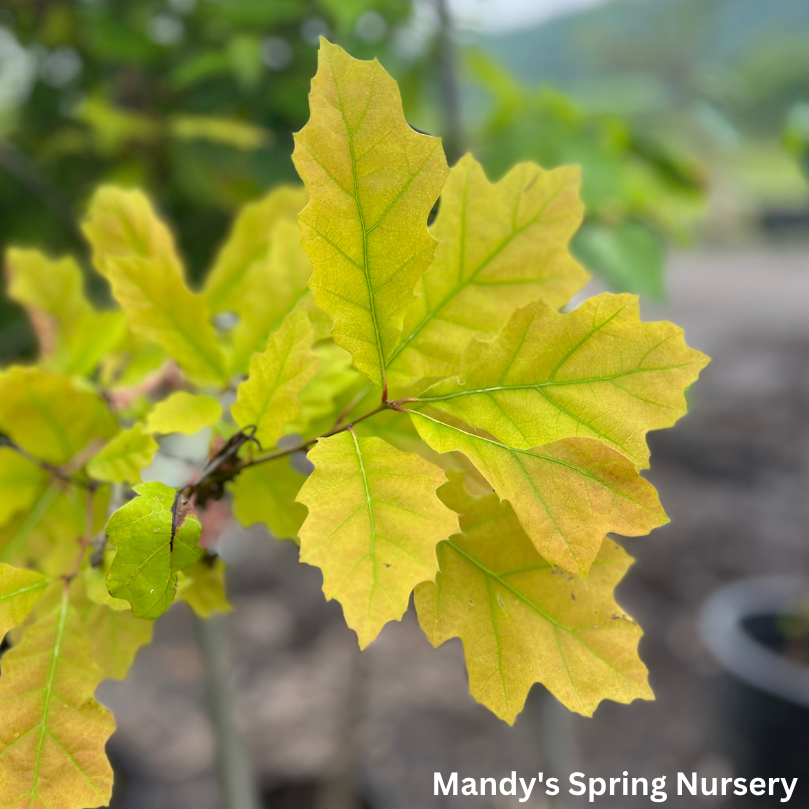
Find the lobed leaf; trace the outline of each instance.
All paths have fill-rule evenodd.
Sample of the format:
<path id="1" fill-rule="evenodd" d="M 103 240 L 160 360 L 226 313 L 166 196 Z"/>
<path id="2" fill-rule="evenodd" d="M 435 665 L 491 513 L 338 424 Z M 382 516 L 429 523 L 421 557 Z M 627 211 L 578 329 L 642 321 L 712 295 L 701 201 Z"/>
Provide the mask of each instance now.
<path id="1" fill-rule="evenodd" d="M 178 574 L 177 597 L 187 603 L 198 616 L 207 619 L 215 612 L 224 613 L 233 609 L 227 598 L 225 586 L 225 563 L 219 558 L 204 557 L 185 570 Z"/>
<path id="2" fill-rule="evenodd" d="M 159 446 L 152 436 L 144 432 L 143 424 L 137 423 L 132 427 L 122 431 L 103 447 L 103 449 L 88 462 L 87 471 L 94 480 L 118 483 L 133 483 L 140 482 L 140 471 L 151 463 Z"/>
<path id="3" fill-rule="evenodd" d="M 156 403 L 146 418 L 146 432 L 159 434 L 180 433 L 191 435 L 206 427 L 214 426 L 222 417 L 222 409 L 218 400 L 210 396 L 192 394 L 186 391 L 176 391 L 166 398 Z"/>
<path id="4" fill-rule="evenodd" d="M 162 483 L 142 483 L 133 488 L 139 496 L 127 503 L 110 517 L 106 529 L 110 540 L 116 548 L 107 581 L 109 592 L 113 597 L 128 600 L 136 617 L 156 618 L 166 611 L 174 599 L 178 572 L 189 567 L 200 558 L 203 552 L 198 543 L 201 531 L 200 523 L 193 513 L 184 513 L 175 491 Z"/>
<path id="5" fill-rule="evenodd" d="M 84 295 L 82 273 L 75 261 L 68 257 L 54 261 L 36 250 L 13 248 L 8 251 L 5 268 L 8 281 L 8 296 L 25 308 L 38 339 L 42 358 L 50 370 L 64 372 L 71 375 L 89 374 L 94 370 L 103 357 L 117 345 L 124 336 L 125 324 L 122 312 L 96 312 Z"/>
<path id="6" fill-rule="evenodd" d="M 460 426 L 445 423 L 423 413 L 411 412 L 411 417 L 420 435 L 432 449 L 440 453 L 458 451 L 467 456 L 500 497 L 511 504 L 523 528 L 540 554 L 550 562 L 578 575 L 586 575 L 607 533 L 636 536 L 645 534 L 668 521 L 654 488 L 640 476 L 627 458 L 598 440 L 587 438 L 567 438 L 545 446 L 526 449 L 505 445 Z"/>
<path id="7" fill-rule="evenodd" d="M 0 562 L 35 568 L 49 576 L 60 576 L 73 565 L 78 551 L 78 541 L 87 535 L 88 503 L 87 494 L 84 490 L 74 486 L 65 487 L 61 481 L 55 480 L 43 490 L 29 510 L 18 515 L 0 531 Z M 104 525 L 109 497 L 109 486 L 100 486 L 94 491 L 92 503 L 93 520 L 92 533 L 99 531 Z"/>
<path id="8" fill-rule="evenodd" d="M 580 175 L 579 167 L 563 167 L 547 171 L 532 163 L 517 164 L 499 183 L 491 183 L 476 160 L 468 154 L 453 167 L 442 195 L 439 213 L 431 231 L 438 242 L 435 259 L 416 286 L 417 297 L 406 313 L 401 343 L 390 354 L 391 387 L 403 390 L 422 379 L 447 377 L 459 373 L 463 352 L 473 338 L 490 339 L 496 336 L 517 307 L 531 301 L 543 301 L 555 310 L 565 304 L 588 280 L 587 272 L 572 258 L 567 245 L 583 219 L 583 206 L 579 199 Z"/>
<path id="9" fill-rule="evenodd" d="M 301 415 L 302 409 L 298 396 L 313 377 L 317 369 L 317 359 L 311 350 L 315 334 L 304 308 L 297 307 L 284 321 L 280 329 L 271 336 L 264 352 L 254 354 L 250 361 L 248 378 L 238 386 L 236 400 L 231 409 L 232 415 L 239 427 L 256 426 L 255 437 L 263 447 L 272 447 L 283 434 L 286 426 Z"/>
<path id="10" fill-rule="evenodd" d="M 154 622 L 136 617 L 129 608 L 120 609 L 88 600 L 78 606 L 84 628 L 89 641 L 94 662 L 99 666 L 103 678 L 124 679 L 132 665 L 139 649 L 151 641 Z"/>
<path id="11" fill-rule="evenodd" d="M 316 304 L 334 320 L 333 339 L 351 354 L 356 367 L 381 389 L 386 387 L 386 365 L 400 337 L 405 312 L 414 300 L 414 286 L 434 258 L 435 244 L 426 227 L 427 218 L 447 176 L 447 167 L 439 139 L 417 133 L 405 122 L 398 87 L 377 61 L 363 62 L 354 59 L 340 48 L 321 39 L 318 66 L 310 94 L 311 121 L 295 136 L 294 161 L 311 199 L 298 218 L 303 244 L 314 268 L 310 286 Z"/>
<path id="12" fill-rule="evenodd" d="M 457 516 L 440 502 L 434 491 L 447 480 L 442 470 L 414 454 L 401 452 L 378 438 L 358 438 L 353 432 L 347 431 L 319 440 L 308 456 L 316 468 L 304 484 L 296 499 L 308 507 L 309 513 L 300 531 L 301 561 L 320 567 L 323 573 L 325 596 L 341 601 L 347 624 L 357 633 L 360 647 L 365 649 L 389 620 L 400 620 L 406 610 L 411 592 L 418 583 L 433 579 L 437 570 L 435 544 L 457 530 Z"/>
<path id="13" fill-rule="evenodd" d="M 256 523 L 265 524 L 276 538 L 297 541 L 298 532 L 306 517 L 306 508 L 295 500 L 305 480 L 304 476 L 295 470 L 286 459 L 245 468 L 238 476 L 231 487 L 234 514 L 243 526 L 248 527 Z"/>
<path id="14" fill-rule="evenodd" d="M 93 258 L 96 268 L 111 284 L 113 294 L 126 314 L 128 325 L 133 332 L 161 346 L 179 365 L 192 381 L 202 384 L 222 384 L 227 378 L 225 360 L 209 316 L 206 299 L 190 291 L 185 285 L 182 268 L 169 231 L 158 219 L 145 196 L 139 192 L 104 186 L 94 195 L 83 229 L 93 248 Z"/>
<path id="15" fill-rule="evenodd" d="M 111 796 L 113 773 L 105 754 L 105 745 L 115 726 L 111 713 L 92 698 L 104 674 L 95 662 L 76 604 L 82 582 L 75 579 L 71 585 L 60 579 L 52 583 L 36 607 L 21 642 L 3 656 L 0 683 L 0 807 L 46 807 L 54 809 L 107 806 Z"/>
<path id="16" fill-rule="evenodd" d="M 102 398 L 94 393 L 77 388 L 67 376 L 50 374 L 38 368 L 14 366 L 0 375 L 0 431 L 37 458 L 56 464 L 65 463 L 96 439 L 103 441 L 113 436 L 119 428 Z"/>
<path id="17" fill-rule="evenodd" d="M 245 372 L 253 352 L 264 350 L 269 336 L 280 327 L 285 317 L 300 303 L 309 313 L 318 339 L 327 336 L 331 326 L 330 321 L 314 304 L 308 289 L 312 268 L 300 241 L 300 236 L 295 218 L 308 199 L 303 187 L 281 186 L 274 189 L 262 199 L 243 208 L 206 281 L 205 290 L 213 314 L 228 313 L 237 316 L 237 321 L 226 337 L 231 347 L 229 362 L 231 373 Z"/>
<path id="18" fill-rule="evenodd" d="M 454 636 L 462 639 L 472 695 L 510 725 L 522 709 L 532 684 L 539 681 L 569 709 L 589 717 L 604 698 L 626 703 L 639 699 L 653 699 L 645 668 L 636 651 L 642 630 L 614 601 L 613 591 L 633 560 L 614 542 L 605 540 L 585 581 L 556 569 L 538 554 L 509 506 L 493 495 L 478 500 L 448 492 L 446 487 L 440 492 L 450 505 L 461 511 L 461 533 L 438 545 L 440 571 L 435 581 L 416 587 L 415 602 L 421 628 L 435 647 Z"/>
<path id="19" fill-rule="evenodd" d="M 17 568 L 6 564 L 0 564 L 0 640 L 4 637 L 8 631 L 22 624 L 36 603 L 40 599 L 49 583 L 49 579 L 35 571 Z"/>
<path id="20" fill-rule="evenodd" d="M 630 458 L 638 468 L 648 467 L 649 451 L 645 438 L 647 431 L 671 426 L 686 413 L 685 389 L 694 383 L 709 359 L 686 345 L 681 328 L 667 322 L 641 323 L 636 296 L 604 294 L 591 298 L 571 313 L 559 314 L 540 302 L 516 311 L 498 337 L 489 343 L 473 343 L 469 348 L 460 379 L 447 379 L 426 390 L 417 401 L 481 428 L 511 446 L 525 449 L 567 437 L 582 436 L 600 439 Z"/>

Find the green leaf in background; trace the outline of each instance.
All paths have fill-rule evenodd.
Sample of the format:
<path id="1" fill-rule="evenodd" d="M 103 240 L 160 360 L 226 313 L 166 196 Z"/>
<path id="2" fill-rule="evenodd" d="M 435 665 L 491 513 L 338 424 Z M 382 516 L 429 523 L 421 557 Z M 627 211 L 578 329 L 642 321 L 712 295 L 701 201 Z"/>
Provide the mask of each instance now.
<path id="1" fill-rule="evenodd" d="M 266 349 L 261 353 L 254 354 L 250 361 L 248 377 L 237 389 L 237 398 L 231 409 L 232 416 L 240 427 L 256 426 L 255 437 L 263 447 L 272 447 L 284 432 L 284 428 L 301 414 L 302 410 L 298 397 L 317 371 L 317 359 L 312 350 L 314 331 L 305 310 L 299 305 L 284 321 L 281 327 L 271 335 Z"/>
<path id="2" fill-rule="evenodd" d="M 319 440 L 308 455 L 315 468 L 296 498 L 310 510 L 299 534 L 301 543 L 301 561 L 319 567 L 323 573 L 325 596 L 341 602 L 347 624 L 357 633 L 360 647 L 365 649 L 388 621 L 400 620 L 406 609 L 413 588 L 422 581 L 433 581 L 438 568 L 435 551 L 436 543 L 457 531 L 457 516 L 440 502 L 435 492 L 446 480 L 442 470 L 414 454 L 401 452 L 378 438 L 359 438 L 350 431 Z"/>
<path id="3" fill-rule="evenodd" d="M 525 531 L 540 554 L 551 563 L 580 576 L 586 575 L 607 533 L 615 533 L 627 536 L 644 535 L 668 521 L 653 486 L 639 476 L 631 461 L 602 442 L 588 438 L 568 438 L 540 447 L 525 449 L 505 445 L 477 434 L 470 427 L 450 425 L 421 412 L 410 412 L 411 417 L 422 439 L 438 453 L 458 451 L 466 455 L 502 499 L 509 501 Z"/>
<path id="4" fill-rule="evenodd" d="M 77 388 L 67 376 L 47 373 L 38 368 L 16 366 L 0 373 L 0 432 L 5 433 L 16 443 L 38 458 L 56 464 L 64 463 L 96 440 L 101 443 L 117 433 L 117 426 L 104 401 L 97 394 Z"/>
<path id="5" fill-rule="evenodd" d="M 176 497 L 176 491 L 161 483 L 144 483 L 133 487 L 138 496 L 116 511 L 108 521 L 106 530 L 110 540 L 116 546 L 116 553 L 111 565 L 107 582 L 111 595 L 131 602 L 135 616 L 143 618 L 156 618 L 168 609 L 174 599 L 178 572 L 189 567 L 203 555 L 198 543 L 202 527 L 193 512 L 186 512 Z"/>
<path id="6" fill-rule="evenodd" d="M 583 263 L 605 279 L 613 291 L 634 293 L 658 301 L 665 300 L 664 272 L 665 258 L 663 241 L 650 227 L 632 221 L 610 226 L 589 221 L 574 240 L 573 250 Z"/>
<path id="7" fill-rule="evenodd" d="M 222 416 L 222 409 L 218 400 L 210 396 L 193 394 L 186 391 L 178 391 L 156 403 L 146 418 L 146 432 L 159 434 L 180 433 L 191 435 L 206 427 L 214 426 Z"/>
<path id="8" fill-rule="evenodd" d="M 126 314 L 128 325 L 135 333 L 160 345 L 191 379 L 202 384 L 221 384 L 227 380 L 225 359 L 209 317 L 206 298 L 190 291 L 185 284 L 182 268 L 169 231 L 157 217 L 146 198 L 139 192 L 104 186 L 94 195 L 83 229 L 93 248 L 93 258 L 96 268 L 111 284 L 113 294 Z"/>
<path id="9" fill-rule="evenodd" d="M 288 461 L 282 459 L 276 462 L 244 468 L 231 487 L 234 515 L 245 528 L 258 523 L 266 525 L 277 539 L 289 539 L 297 542 L 298 532 L 306 517 L 306 508 L 295 500 L 306 478 L 292 467 Z"/>
<path id="10" fill-rule="evenodd" d="M 299 217 L 301 237 L 314 269 L 310 285 L 316 304 L 334 320 L 333 339 L 352 354 L 355 366 L 380 388 L 386 389 L 386 365 L 400 337 L 405 312 L 414 300 L 414 286 L 434 258 L 435 242 L 427 230 L 427 218 L 448 174 L 440 140 L 417 133 L 405 122 L 398 87 L 377 61 L 363 63 L 322 39 L 318 67 L 310 95 L 311 119 L 295 137 L 294 163 L 310 194 L 310 201 Z"/>
<path id="11" fill-rule="evenodd" d="M 649 451 L 645 438 L 647 431 L 671 426 L 687 412 L 684 391 L 694 383 L 709 359 L 686 345 L 681 328 L 667 322 L 644 323 L 640 319 L 638 302 L 635 296 L 603 294 L 590 299 L 571 312 L 561 315 L 543 304 L 533 304 L 515 312 L 498 337 L 489 343 L 473 342 L 469 347 L 460 378 L 438 382 L 416 400 L 490 433 L 507 445 L 526 449 L 573 436 L 597 437 L 630 458 L 640 468 L 648 467 Z"/>
<path id="12" fill-rule="evenodd" d="M 434 261 L 416 286 L 417 298 L 407 311 L 402 341 L 390 355 L 391 386 L 401 390 L 422 379 L 443 377 L 458 373 L 463 352 L 473 338 L 490 339 L 498 333 L 517 306 L 540 299 L 555 309 L 565 304 L 586 282 L 588 275 L 569 253 L 568 243 L 582 220 L 583 208 L 578 196 L 580 181 L 578 168 L 566 167 L 549 172 L 529 163 L 516 166 L 498 183 L 491 183 L 473 157 L 467 155 L 451 170 L 432 233 L 439 242 Z"/>
<path id="13" fill-rule="evenodd" d="M 460 514 L 461 533 L 438 545 L 440 570 L 435 583 L 427 582 L 416 587 L 415 602 L 421 628 L 435 647 L 454 636 L 462 639 L 473 697 L 511 724 L 522 709 L 532 684 L 540 682 L 569 709 L 589 717 L 605 698 L 625 703 L 638 699 L 653 699 L 645 667 L 637 655 L 641 629 L 614 601 L 613 592 L 633 560 L 615 543 L 606 539 L 586 579 L 575 578 L 556 568 L 540 556 L 520 526 L 511 507 L 492 494 L 477 501 L 451 485 L 443 488 L 440 496 Z"/>
<path id="14" fill-rule="evenodd" d="M 151 463 L 160 446 L 144 429 L 143 424 L 137 423 L 132 427 L 121 432 L 116 436 L 96 455 L 88 463 L 87 470 L 90 475 L 97 480 L 116 483 L 127 483 L 131 484 L 140 482 L 140 471 Z"/>

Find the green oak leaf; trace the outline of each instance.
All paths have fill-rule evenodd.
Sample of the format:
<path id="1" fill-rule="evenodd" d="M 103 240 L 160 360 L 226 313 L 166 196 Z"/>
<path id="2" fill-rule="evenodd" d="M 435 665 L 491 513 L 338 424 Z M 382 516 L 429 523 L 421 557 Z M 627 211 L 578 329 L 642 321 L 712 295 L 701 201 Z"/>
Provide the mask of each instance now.
<path id="1" fill-rule="evenodd" d="M 312 82 L 309 123 L 295 135 L 294 161 L 311 199 L 298 218 L 302 242 L 314 269 L 310 285 L 315 302 L 334 322 L 333 339 L 351 354 L 356 368 L 380 388 L 386 388 L 386 365 L 400 338 L 405 312 L 415 299 L 414 286 L 434 258 L 435 242 L 427 230 L 427 218 L 446 178 L 447 169 L 440 139 L 416 133 L 405 121 L 397 85 L 377 61 L 357 61 L 340 48 L 321 39 L 317 73 Z"/>
<path id="2" fill-rule="evenodd" d="M 300 560 L 323 570 L 325 597 L 337 599 L 342 604 L 347 624 L 357 633 L 360 647 L 365 649 L 387 622 L 400 619 L 406 610 L 411 592 L 419 582 L 433 580 L 437 570 L 435 545 L 457 530 L 457 516 L 441 503 L 434 491 L 446 481 L 443 471 L 415 454 L 401 452 L 378 438 L 359 438 L 351 431 L 320 439 L 308 455 L 315 468 L 296 498 L 308 508 L 309 513 L 299 533 L 301 547 Z"/>
<path id="3" fill-rule="evenodd" d="M 472 695 L 510 724 L 521 710 L 532 684 L 541 682 L 568 708 L 589 717 L 604 698 L 626 703 L 639 699 L 653 699 L 645 667 L 637 655 L 641 629 L 614 601 L 613 592 L 633 560 L 610 539 L 604 542 L 585 580 L 567 574 L 541 557 L 522 529 L 511 507 L 492 494 L 476 501 L 451 484 L 441 490 L 442 499 L 461 513 L 461 532 L 438 546 L 440 571 L 435 581 L 418 585 L 414 597 L 420 625 L 434 647 L 457 635 L 462 640 Z"/>
<path id="4" fill-rule="evenodd" d="M 582 436 L 600 439 L 631 459 L 639 469 L 648 466 L 649 452 L 645 438 L 647 431 L 671 426 L 686 413 L 685 392 L 709 361 L 705 355 L 686 346 L 681 328 L 667 322 L 640 322 L 638 301 L 635 296 L 604 294 L 593 297 L 571 312 L 561 315 L 540 302 L 516 311 L 497 338 L 487 343 L 474 342 L 469 347 L 460 377 L 439 382 L 420 395 L 417 401 L 482 429 L 511 446 L 526 449 L 567 437 Z"/>
<path id="5" fill-rule="evenodd" d="M 202 527 L 193 512 L 187 512 L 173 489 L 162 483 L 141 483 L 133 488 L 139 496 L 127 503 L 110 517 L 105 530 L 116 549 L 107 580 L 108 590 L 113 597 L 127 600 L 138 618 L 156 618 L 167 610 L 175 596 L 178 572 L 189 567 L 203 555 L 198 543 Z"/>

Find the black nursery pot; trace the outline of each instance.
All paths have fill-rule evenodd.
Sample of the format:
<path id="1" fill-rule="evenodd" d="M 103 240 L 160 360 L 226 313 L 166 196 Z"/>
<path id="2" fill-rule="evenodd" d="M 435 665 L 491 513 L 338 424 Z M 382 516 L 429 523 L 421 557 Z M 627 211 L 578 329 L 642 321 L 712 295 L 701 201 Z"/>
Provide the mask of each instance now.
<path id="1" fill-rule="evenodd" d="M 809 807 L 809 666 L 785 656 L 788 641 L 779 628 L 781 616 L 797 613 L 797 604 L 806 598 L 809 587 L 803 579 L 774 577 L 749 579 L 734 583 L 718 591 L 705 606 L 702 616 L 702 634 L 708 648 L 723 669 L 718 696 L 722 722 L 722 742 L 733 763 L 736 776 L 750 778 L 799 778 L 790 806 Z M 766 805 L 768 798 L 747 796 L 750 803 L 761 806 Z"/>

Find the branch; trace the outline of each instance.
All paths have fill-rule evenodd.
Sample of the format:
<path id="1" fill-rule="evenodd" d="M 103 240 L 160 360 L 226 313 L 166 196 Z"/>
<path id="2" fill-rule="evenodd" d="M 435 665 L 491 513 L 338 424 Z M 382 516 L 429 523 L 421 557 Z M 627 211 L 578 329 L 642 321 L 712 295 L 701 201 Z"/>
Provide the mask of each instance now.
<path id="1" fill-rule="evenodd" d="M 72 484 L 93 491 L 99 486 L 98 482 L 90 480 L 86 481 L 71 475 L 55 465 L 36 457 L 23 448 L 18 445 L 6 435 L 0 434 L 0 447 L 6 447 L 17 453 L 22 457 L 46 471 L 50 474 L 66 483 Z"/>

